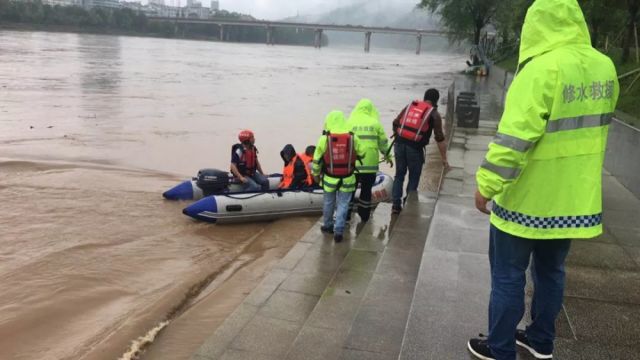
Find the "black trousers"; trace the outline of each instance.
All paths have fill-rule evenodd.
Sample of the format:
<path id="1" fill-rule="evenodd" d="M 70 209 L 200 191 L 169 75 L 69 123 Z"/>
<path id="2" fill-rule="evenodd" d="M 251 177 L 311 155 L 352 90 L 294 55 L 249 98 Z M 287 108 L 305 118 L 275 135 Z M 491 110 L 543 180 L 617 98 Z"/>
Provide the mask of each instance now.
<path id="1" fill-rule="evenodd" d="M 369 220 L 372 207 L 371 201 L 372 193 L 372 188 L 375 182 L 377 176 L 376 173 L 364 173 L 360 174 L 356 174 L 357 185 L 358 184 L 360 188 L 360 193 L 357 206 L 357 212 L 361 219 L 365 222 Z M 354 194 L 355 197 L 355 191 Z"/>

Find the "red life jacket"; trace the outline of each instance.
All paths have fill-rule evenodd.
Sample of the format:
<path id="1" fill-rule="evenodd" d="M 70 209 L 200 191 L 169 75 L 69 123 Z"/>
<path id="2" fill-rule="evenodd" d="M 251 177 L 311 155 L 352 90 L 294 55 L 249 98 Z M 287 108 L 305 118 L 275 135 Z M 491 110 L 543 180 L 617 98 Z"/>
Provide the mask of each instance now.
<path id="1" fill-rule="evenodd" d="M 245 162 L 247 171 L 250 175 L 254 175 L 256 171 L 257 167 L 257 150 L 254 146 L 250 149 L 244 149 L 243 155 L 242 158 L 243 162 Z"/>
<path id="2" fill-rule="evenodd" d="M 335 134 L 327 133 L 327 149 L 323 157 L 324 173 L 332 177 L 339 178 L 344 178 L 352 175 L 355 170 L 357 157 L 354 146 L 353 134 L 349 133 L 339 134 Z"/>
<path id="3" fill-rule="evenodd" d="M 254 146 L 249 149 L 245 148 L 245 146 L 241 144 L 237 144 L 233 146 L 233 151 L 240 151 L 239 162 L 237 165 L 239 172 L 244 176 L 252 176 L 255 174 L 257 167 L 257 148 Z"/>
<path id="4" fill-rule="evenodd" d="M 420 142 L 429 130 L 429 117 L 433 108 L 429 103 L 422 101 L 414 101 L 405 108 L 404 116 L 396 128 L 396 134 L 405 139 L 415 142 Z"/>

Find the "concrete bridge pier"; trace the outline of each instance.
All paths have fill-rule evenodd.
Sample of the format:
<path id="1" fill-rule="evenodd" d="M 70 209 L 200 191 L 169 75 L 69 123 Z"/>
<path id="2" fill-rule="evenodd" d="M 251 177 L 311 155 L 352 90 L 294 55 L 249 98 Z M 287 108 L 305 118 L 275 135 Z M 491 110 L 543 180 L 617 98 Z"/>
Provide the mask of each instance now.
<path id="1" fill-rule="evenodd" d="M 315 32 L 314 47 L 320 49 L 322 44 L 322 38 L 323 30 L 321 29 L 316 29 Z"/>
<path id="2" fill-rule="evenodd" d="M 272 26 L 268 26 L 267 28 L 266 39 L 266 44 L 269 45 L 274 45 L 274 39 L 273 28 Z"/>
<path id="3" fill-rule="evenodd" d="M 220 24 L 219 27 L 219 39 L 220 41 L 224 41 L 224 25 Z"/>
<path id="4" fill-rule="evenodd" d="M 370 50 L 370 45 L 372 32 L 366 32 L 365 35 L 365 41 L 364 50 L 367 54 Z"/>
<path id="5" fill-rule="evenodd" d="M 422 34 L 418 34 L 417 37 L 417 43 L 416 54 L 419 55 L 421 51 L 421 48 Z"/>

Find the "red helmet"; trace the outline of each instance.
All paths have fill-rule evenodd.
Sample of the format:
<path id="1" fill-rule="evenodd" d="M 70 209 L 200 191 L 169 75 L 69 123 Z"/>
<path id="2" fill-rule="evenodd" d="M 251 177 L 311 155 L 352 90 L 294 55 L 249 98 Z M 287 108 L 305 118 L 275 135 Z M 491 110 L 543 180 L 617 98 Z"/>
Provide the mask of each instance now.
<path id="1" fill-rule="evenodd" d="M 250 130 L 243 130 L 239 133 L 238 138 L 241 143 L 249 141 L 249 142 L 253 143 L 255 140 L 253 132 Z"/>

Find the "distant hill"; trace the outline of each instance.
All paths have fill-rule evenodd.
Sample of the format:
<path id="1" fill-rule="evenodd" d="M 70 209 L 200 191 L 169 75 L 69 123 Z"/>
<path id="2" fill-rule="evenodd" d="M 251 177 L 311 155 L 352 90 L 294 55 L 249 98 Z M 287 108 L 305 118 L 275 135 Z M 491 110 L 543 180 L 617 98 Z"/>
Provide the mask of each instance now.
<path id="1" fill-rule="evenodd" d="M 437 29 L 438 25 L 438 19 L 431 15 L 428 11 L 416 9 L 415 6 L 418 0 L 406 0 L 396 1 L 391 4 L 387 1 L 379 0 L 374 0 L 370 1 L 361 1 L 357 3 L 338 8 L 319 15 L 310 15 L 291 17 L 283 20 L 289 21 L 304 22 L 315 22 L 342 25 L 385 26 L 394 27 L 432 29 Z"/>
<path id="2" fill-rule="evenodd" d="M 416 9 L 417 0 L 402 0 L 393 2 L 381 0 L 372 0 L 370 1 L 362 1 L 335 9 L 322 14 L 291 17 L 283 20 L 285 21 L 315 23 L 343 25 L 355 25 L 433 30 L 439 29 L 439 18 L 426 10 Z M 410 49 L 415 48 L 416 40 L 407 36 L 374 34 L 372 47 L 379 46 Z M 358 45 L 363 43 L 363 35 L 359 33 L 332 32 L 328 33 L 329 45 Z M 425 37 L 423 41 L 423 49 L 432 48 L 440 51 L 452 49 L 445 38 Z"/>

